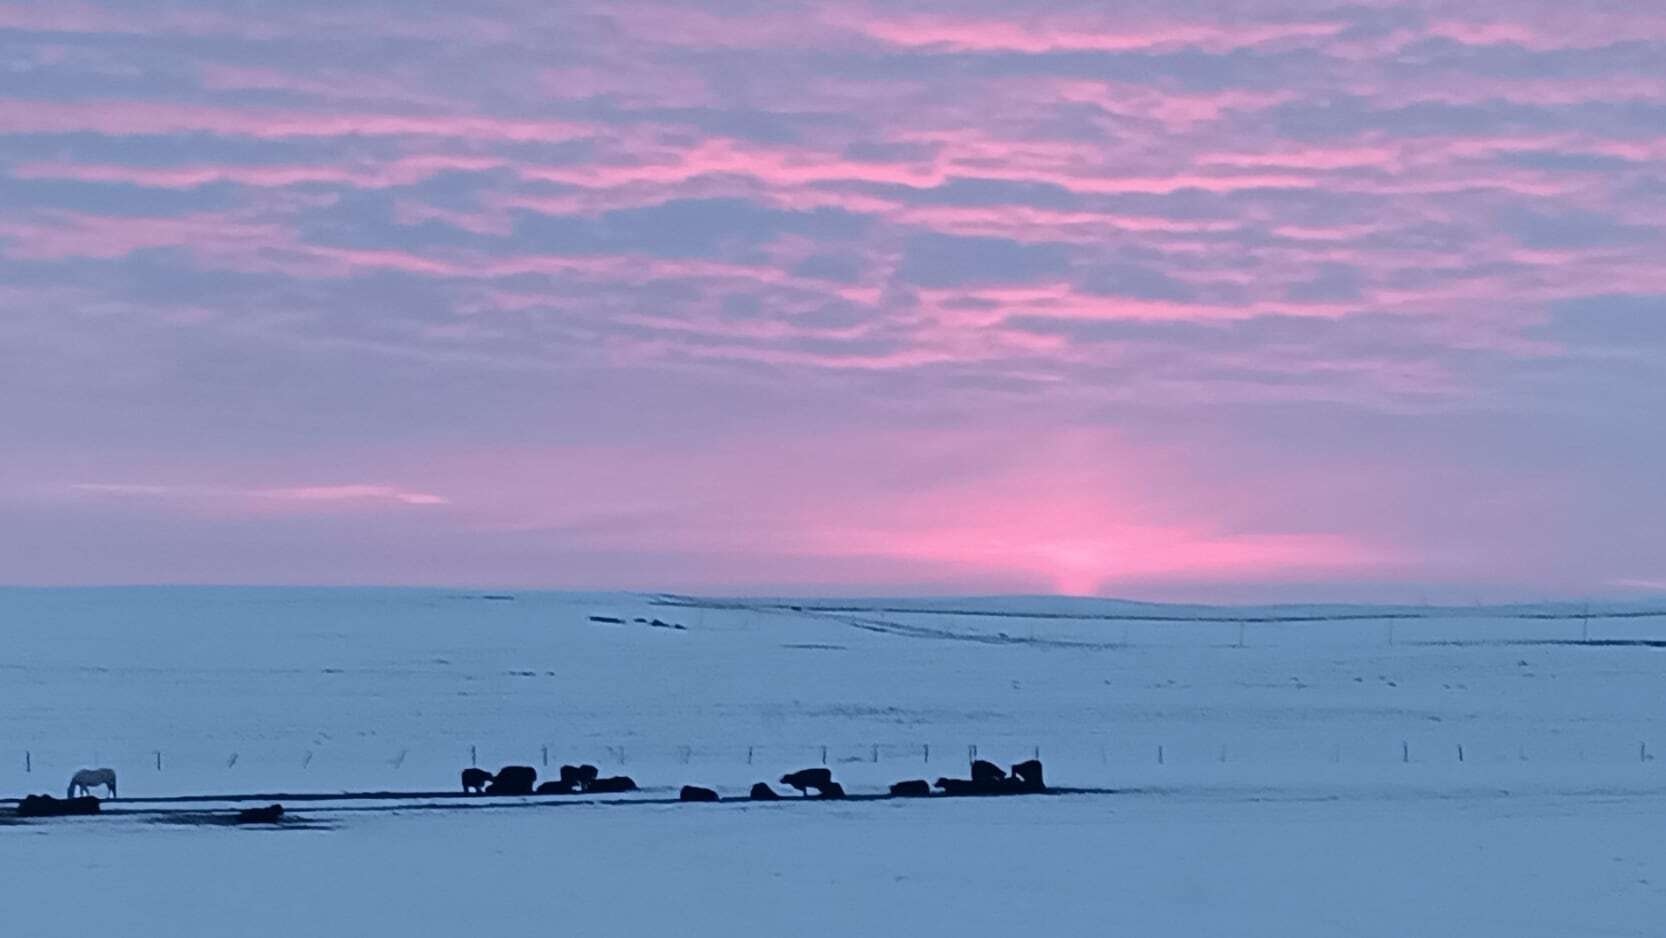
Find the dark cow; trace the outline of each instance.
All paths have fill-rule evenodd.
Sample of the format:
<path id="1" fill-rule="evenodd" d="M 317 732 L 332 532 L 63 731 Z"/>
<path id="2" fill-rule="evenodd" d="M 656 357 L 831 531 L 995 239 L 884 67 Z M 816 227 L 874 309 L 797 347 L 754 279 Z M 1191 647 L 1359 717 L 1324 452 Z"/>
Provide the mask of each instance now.
<path id="1" fill-rule="evenodd" d="M 836 782 L 830 782 L 826 785 L 818 789 L 818 797 L 826 799 L 842 799 L 847 796 L 841 784 Z"/>
<path id="2" fill-rule="evenodd" d="M 712 789 L 696 786 L 683 786 L 679 793 L 679 801 L 686 802 L 717 802 L 719 798 L 718 794 Z"/>
<path id="3" fill-rule="evenodd" d="M 273 804 L 265 807 L 245 809 L 239 811 L 236 817 L 236 822 L 240 824 L 251 823 L 279 823 L 284 815 L 284 810 L 281 804 Z"/>
<path id="4" fill-rule="evenodd" d="M 812 768 L 801 770 L 784 775 L 780 779 L 780 783 L 799 790 L 801 794 L 807 794 L 807 789 L 815 788 L 819 791 L 824 791 L 829 785 L 833 784 L 831 772 L 829 768 Z"/>
<path id="5" fill-rule="evenodd" d="M 762 782 L 757 782 L 750 790 L 749 797 L 751 800 L 758 801 L 779 800 L 781 796 L 776 792 L 766 783 Z"/>
<path id="6" fill-rule="evenodd" d="M 1020 783 L 1023 790 L 1038 792 L 1045 791 L 1042 763 L 1037 759 L 1032 759 L 1011 766 L 1011 774 L 1014 780 Z"/>
<path id="7" fill-rule="evenodd" d="M 513 795 L 532 795 L 537 776 L 536 770 L 527 766 L 505 766 L 494 776 L 486 790 L 486 794 Z"/>
<path id="8" fill-rule="evenodd" d="M 546 780 L 536 787 L 535 794 L 544 795 L 567 795 L 576 793 L 578 789 L 574 783 L 567 781 Z"/>
<path id="9" fill-rule="evenodd" d="M 587 791 L 591 793 L 611 793 L 628 792 L 637 790 L 637 784 L 628 776 L 598 778 L 587 786 Z"/>
<path id="10" fill-rule="evenodd" d="M 578 766 L 564 765 L 560 767 L 560 778 L 563 783 L 570 783 L 580 790 L 585 789 L 598 778 L 599 774 L 597 767 L 587 764 L 583 764 Z"/>
<path id="11" fill-rule="evenodd" d="M 890 786 L 890 792 L 891 796 L 908 797 L 914 797 L 929 796 L 931 788 L 930 783 L 923 779 L 901 781 Z"/>
<path id="12" fill-rule="evenodd" d="M 99 799 L 93 796 L 85 796 L 61 799 L 48 795 L 29 795 L 22 799 L 17 806 L 16 813 L 18 817 L 46 817 L 97 814 L 101 811 Z"/>
<path id="13" fill-rule="evenodd" d="M 939 777 L 935 782 L 935 786 L 943 790 L 945 794 L 954 795 L 961 795 L 981 793 L 981 786 L 971 780 Z"/>
<path id="14" fill-rule="evenodd" d="M 1005 780 L 1007 776 L 1005 772 L 992 762 L 982 759 L 971 762 L 971 775 L 973 783 L 986 784 L 994 784 Z"/>
<path id="15" fill-rule="evenodd" d="M 492 774 L 482 769 L 476 768 L 468 768 L 461 771 L 462 788 L 465 793 L 473 792 L 478 793 L 483 792 L 486 786 L 492 779 Z"/>

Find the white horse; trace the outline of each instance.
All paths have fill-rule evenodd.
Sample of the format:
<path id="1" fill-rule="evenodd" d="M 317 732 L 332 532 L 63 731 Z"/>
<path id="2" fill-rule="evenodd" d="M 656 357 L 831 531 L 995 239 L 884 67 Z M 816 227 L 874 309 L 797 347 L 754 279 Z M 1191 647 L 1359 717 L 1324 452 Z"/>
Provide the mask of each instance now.
<path id="1" fill-rule="evenodd" d="M 78 791 L 83 796 L 90 795 L 90 787 L 105 786 L 111 799 L 117 797 L 117 783 L 115 770 L 107 768 L 98 769 L 83 769 L 76 772 L 70 781 L 67 797 L 75 797 Z"/>

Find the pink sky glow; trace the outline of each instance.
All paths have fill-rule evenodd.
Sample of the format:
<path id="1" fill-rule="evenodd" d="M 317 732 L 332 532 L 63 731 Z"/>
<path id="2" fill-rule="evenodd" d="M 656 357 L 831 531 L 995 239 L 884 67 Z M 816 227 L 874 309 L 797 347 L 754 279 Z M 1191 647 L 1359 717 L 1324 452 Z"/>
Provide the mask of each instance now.
<path id="1" fill-rule="evenodd" d="M 1251 0 L 1154 3 L 806 0 L 726 3 L 294 3 L 216 8 L 153 2 L 0 3 L 0 532 L 0 583 L 405 583 L 820 593 L 1067 592 L 1162 598 L 1524 598 L 1661 592 L 1666 573 L 1666 509 L 1656 470 L 1666 450 L 1666 15 L 1635 3 Z"/>

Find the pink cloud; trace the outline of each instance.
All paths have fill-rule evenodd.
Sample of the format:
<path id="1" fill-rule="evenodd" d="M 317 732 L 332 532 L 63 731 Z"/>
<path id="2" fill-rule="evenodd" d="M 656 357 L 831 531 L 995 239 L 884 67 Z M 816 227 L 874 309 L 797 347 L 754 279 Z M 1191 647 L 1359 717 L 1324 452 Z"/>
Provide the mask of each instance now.
<path id="1" fill-rule="evenodd" d="M 68 492 L 85 496 L 159 500 L 188 506 L 192 512 L 243 512 L 268 513 L 274 505 L 286 504 L 327 508 L 334 505 L 345 507 L 371 505 L 378 503 L 412 506 L 441 506 L 450 504 L 450 500 L 440 495 L 383 484 L 360 484 L 264 488 L 187 484 L 79 483 L 68 486 Z"/>

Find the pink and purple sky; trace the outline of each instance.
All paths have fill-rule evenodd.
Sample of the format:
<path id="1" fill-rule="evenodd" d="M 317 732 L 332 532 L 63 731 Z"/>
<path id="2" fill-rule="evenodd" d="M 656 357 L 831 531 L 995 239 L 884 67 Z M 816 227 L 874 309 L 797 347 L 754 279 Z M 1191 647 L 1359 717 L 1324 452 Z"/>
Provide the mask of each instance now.
<path id="1" fill-rule="evenodd" d="M 1666 8 L 1632 2 L 964 2 L 388 2 L 0 2 L 0 583 L 458 584 L 826 593 L 1061 592 L 1200 599 L 1521 599 L 1666 591 Z"/>

